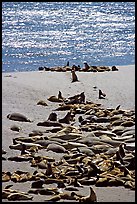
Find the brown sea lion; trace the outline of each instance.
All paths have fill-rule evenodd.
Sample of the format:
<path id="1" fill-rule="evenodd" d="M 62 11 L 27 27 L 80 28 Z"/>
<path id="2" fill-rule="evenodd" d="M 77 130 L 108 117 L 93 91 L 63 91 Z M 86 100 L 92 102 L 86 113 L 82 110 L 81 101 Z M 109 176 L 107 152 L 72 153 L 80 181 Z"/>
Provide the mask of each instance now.
<path id="1" fill-rule="evenodd" d="M 41 100 L 37 102 L 37 105 L 48 106 L 48 104 L 43 100 Z"/>
<path id="2" fill-rule="evenodd" d="M 63 100 L 62 99 L 55 96 L 50 96 L 47 100 L 51 101 L 52 102 L 63 102 Z"/>

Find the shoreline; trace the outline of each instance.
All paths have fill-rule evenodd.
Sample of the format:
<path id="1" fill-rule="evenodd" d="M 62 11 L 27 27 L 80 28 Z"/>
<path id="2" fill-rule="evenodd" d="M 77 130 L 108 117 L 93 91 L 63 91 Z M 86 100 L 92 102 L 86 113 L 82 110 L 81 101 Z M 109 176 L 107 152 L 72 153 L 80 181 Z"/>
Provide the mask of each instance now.
<path id="1" fill-rule="evenodd" d="M 3 71 L 2 74 L 7 74 L 20 73 L 24 73 L 28 72 L 26 73 L 31 72 L 35 72 L 39 71 L 38 68 L 37 70 L 33 70 L 23 71 Z M 119 68 L 131 67 L 135 67 L 135 64 L 130 64 L 128 65 L 114 65 Z M 113 65 L 112 66 L 100 65 L 98 66 L 105 66 L 111 68 Z M 55 67 L 60 67 L 58 66 L 57 66 Z M 62 65 L 61 67 L 63 67 Z M 81 69 L 83 69 L 82 67 Z M 95 66 L 96 66 L 96 65 L 95 64 Z M 50 67 L 49 66 L 49 68 L 50 68 Z"/>
<path id="2" fill-rule="evenodd" d="M 71 83 L 71 75 L 70 71 L 64 72 L 36 71 L 16 72 L 2 73 L 2 148 L 7 151 L 6 158 L 13 156 L 18 155 L 20 151 L 8 149 L 10 144 L 11 146 L 13 138 L 21 136 L 27 136 L 32 130 L 37 129 L 45 130 L 45 127 L 37 127 L 36 124 L 40 121 L 48 120 L 47 119 L 49 115 L 59 104 L 50 102 L 46 99 L 52 95 L 58 96 L 57 95 L 60 90 L 63 96 L 67 98 L 76 94 L 80 94 L 84 90 L 87 101 L 92 101 L 96 103 L 101 103 L 101 107 L 110 108 L 115 108 L 119 105 L 121 105 L 121 109 L 131 110 L 135 110 L 135 65 L 128 66 L 116 66 L 120 69 L 115 72 L 102 72 L 98 73 L 86 72 L 76 72 L 80 82 Z M 135 202 L 135 191 L 121 187 L 95 187 L 96 192 L 98 197 L 98 202 Z M 11 161 L 5 160 L 2 163 L 2 171 L 12 171 L 21 169 L 32 172 L 37 169 L 30 167 L 28 163 L 21 162 L 17 163 Z M 6 116 L 13 112 L 17 112 L 21 113 L 25 115 L 34 121 L 33 123 L 22 123 L 15 121 L 8 120 Z M 1 184 L 4 188 L 8 184 L 13 184 L 14 189 L 19 189 L 22 191 L 27 191 L 30 187 L 30 182 L 21 183 L 6 182 Z M 10 127 L 15 124 L 20 125 L 22 129 L 20 133 L 15 132 L 10 130 Z M 106 99 L 98 99 L 98 89 L 100 89 L 106 93 Z M 34 196 L 33 202 L 39 202 L 44 201 L 44 196 Z M 40 100 L 45 100 L 49 106 L 38 106 L 37 103 Z M 64 112 L 58 112 L 58 117 L 60 118 L 64 116 Z M 81 192 L 88 194 L 88 190 L 86 186 Z M 50 156 L 54 156 L 56 155 L 50 151 Z M 97 86 L 97 91 L 92 87 Z"/>

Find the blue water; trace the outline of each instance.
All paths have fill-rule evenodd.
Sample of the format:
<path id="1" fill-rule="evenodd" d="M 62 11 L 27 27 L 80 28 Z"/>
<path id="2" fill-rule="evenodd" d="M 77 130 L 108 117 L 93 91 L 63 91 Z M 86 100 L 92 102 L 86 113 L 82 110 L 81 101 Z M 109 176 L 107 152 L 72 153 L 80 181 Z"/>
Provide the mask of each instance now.
<path id="1" fill-rule="evenodd" d="M 67 65 L 66 64 L 68 60 L 70 62 L 70 66 L 74 64 L 83 67 L 83 62 L 86 61 L 90 65 L 104 65 L 108 66 L 119 65 L 127 65 L 135 63 L 135 2 L 2 2 L 2 72 L 17 71 L 23 71 L 38 70 L 38 67 L 43 66 L 50 67 Z"/>

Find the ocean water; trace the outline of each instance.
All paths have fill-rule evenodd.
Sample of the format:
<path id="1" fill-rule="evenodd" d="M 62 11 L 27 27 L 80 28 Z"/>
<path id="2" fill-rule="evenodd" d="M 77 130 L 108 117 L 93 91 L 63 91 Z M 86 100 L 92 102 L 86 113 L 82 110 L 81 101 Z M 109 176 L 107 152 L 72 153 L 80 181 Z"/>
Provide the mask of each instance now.
<path id="1" fill-rule="evenodd" d="M 108 66 L 119 65 L 130 65 L 135 63 L 135 2 L 2 2 L 2 72 L 19 71 L 25 71 L 38 70 L 38 67 L 43 66 L 50 67 L 67 65 L 66 64 L 68 60 L 70 62 L 70 66 L 74 64 L 83 67 L 83 62 L 85 61 L 90 65 L 104 65 Z"/>

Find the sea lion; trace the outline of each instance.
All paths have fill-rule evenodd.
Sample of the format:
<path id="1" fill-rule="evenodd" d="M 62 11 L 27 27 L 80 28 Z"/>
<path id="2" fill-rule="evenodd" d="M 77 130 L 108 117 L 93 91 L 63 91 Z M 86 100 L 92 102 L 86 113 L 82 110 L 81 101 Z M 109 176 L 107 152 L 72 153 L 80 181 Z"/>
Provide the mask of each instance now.
<path id="1" fill-rule="evenodd" d="M 58 153 L 64 153 L 68 152 L 63 146 L 56 144 L 51 143 L 51 145 L 50 143 L 47 147 L 47 151 L 51 150 L 52 151 Z"/>
<path id="2" fill-rule="evenodd" d="M 61 123 L 54 121 L 55 122 L 51 121 L 43 121 L 45 122 L 41 122 L 37 123 L 37 126 L 45 126 L 49 127 L 52 126 L 59 127 L 63 127 L 63 125 Z"/>
<path id="3" fill-rule="evenodd" d="M 50 96 L 47 100 L 51 101 L 52 102 L 63 102 L 63 100 L 62 99 L 55 96 Z"/>
<path id="4" fill-rule="evenodd" d="M 71 112 L 68 112 L 65 116 L 64 118 L 60 119 L 59 118 L 59 123 L 63 123 L 70 124 L 70 121 L 72 121 L 72 116 Z"/>
<path id="5" fill-rule="evenodd" d="M 60 99 L 65 100 L 65 99 L 62 95 L 61 91 L 59 91 L 58 95 L 58 99 Z"/>
<path id="6" fill-rule="evenodd" d="M 33 143 L 19 142 L 21 143 L 18 143 L 14 145 L 10 145 L 9 148 L 12 149 L 18 150 L 22 150 L 23 146 L 24 143 L 26 147 L 26 149 L 28 149 L 34 146 L 38 147 L 39 149 L 43 148 L 41 145 Z"/>
<path id="7" fill-rule="evenodd" d="M 112 66 L 112 71 L 118 71 L 118 68 L 116 66 Z"/>
<path id="8" fill-rule="evenodd" d="M 8 114 L 7 117 L 8 118 L 11 120 L 19 121 L 24 122 L 33 122 L 31 120 L 22 114 L 18 113 L 11 113 L 13 114 Z"/>
<path id="9" fill-rule="evenodd" d="M 93 202 L 97 202 L 97 197 L 95 192 L 91 186 L 90 189 L 90 194 L 88 196 L 84 196 L 79 198 L 79 202 L 84 202 L 88 203 Z"/>
<path id="10" fill-rule="evenodd" d="M 38 136 L 36 135 L 41 136 L 43 135 L 43 132 L 39 130 L 33 130 L 31 131 L 33 132 L 29 133 L 29 137 L 33 136 L 31 137 L 36 136 Z"/>
<path id="11" fill-rule="evenodd" d="M 48 104 L 43 100 L 41 100 L 37 102 L 37 105 L 48 106 Z"/>
<path id="12" fill-rule="evenodd" d="M 33 196 L 29 196 L 29 195 L 23 192 L 15 192 L 17 193 L 12 193 L 6 198 L 9 200 L 13 200 L 11 201 L 16 200 L 32 200 L 33 198 Z"/>
<path id="13" fill-rule="evenodd" d="M 7 153 L 3 148 L 2 150 L 2 154 L 6 154 Z"/>
<path id="14" fill-rule="evenodd" d="M 51 189 L 39 189 L 39 192 L 37 192 L 41 195 L 55 195 L 55 192 Z"/>
<path id="15" fill-rule="evenodd" d="M 45 174 L 47 176 L 49 176 L 53 174 L 53 172 L 52 167 L 50 162 L 47 162 L 47 168 Z"/>
<path id="16" fill-rule="evenodd" d="M 32 188 L 43 188 L 43 186 L 44 182 L 45 184 L 44 179 L 42 179 L 32 182 L 31 187 Z"/>
<path id="17" fill-rule="evenodd" d="M 50 113 L 50 114 L 48 118 L 48 120 L 53 121 L 57 121 L 57 114 L 54 112 Z"/>
<path id="18" fill-rule="evenodd" d="M 6 182 L 11 180 L 11 174 L 12 176 L 11 172 L 7 171 L 9 172 L 2 172 L 2 182 Z"/>
<path id="19" fill-rule="evenodd" d="M 10 129 L 13 131 L 17 131 L 18 132 L 22 129 L 18 126 L 16 125 L 13 125 L 13 127 L 12 125 Z"/>
<path id="20" fill-rule="evenodd" d="M 106 95 L 107 94 L 103 93 L 99 88 L 99 99 L 105 99 Z"/>
<path id="21" fill-rule="evenodd" d="M 26 157 L 18 155 L 18 156 L 9 157 L 8 160 L 13 161 L 20 162 L 24 161 L 28 161 L 32 160 L 32 157 L 28 156 Z"/>
<path id="22" fill-rule="evenodd" d="M 60 145 L 60 143 L 56 141 L 50 140 L 39 140 L 34 142 L 36 143 L 34 144 L 38 144 L 45 148 L 50 144 L 56 144 Z"/>
<path id="23" fill-rule="evenodd" d="M 90 68 L 88 64 L 86 63 L 88 62 L 84 62 L 84 66 L 85 66 L 83 69 L 83 71 L 88 71 Z"/>
<path id="24" fill-rule="evenodd" d="M 79 81 L 77 76 L 74 70 L 71 71 L 72 75 L 72 82 L 74 82 Z"/>

